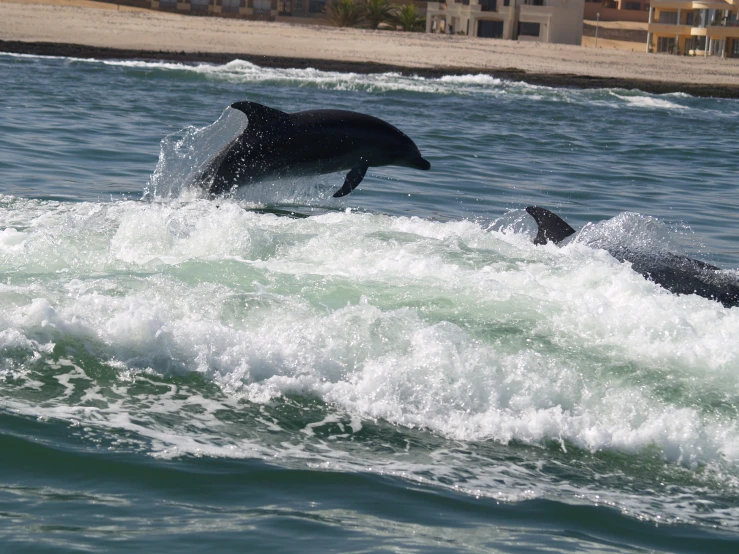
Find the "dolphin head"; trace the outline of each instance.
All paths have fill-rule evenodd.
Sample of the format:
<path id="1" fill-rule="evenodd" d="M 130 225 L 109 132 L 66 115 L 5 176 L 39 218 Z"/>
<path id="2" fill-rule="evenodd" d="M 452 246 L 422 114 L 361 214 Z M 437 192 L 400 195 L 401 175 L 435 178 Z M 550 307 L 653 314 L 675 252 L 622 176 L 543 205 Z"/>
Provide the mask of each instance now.
<path id="1" fill-rule="evenodd" d="M 407 158 L 397 165 L 399 165 L 416 169 L 423 170 L 430 170 L 430 163 L 419 154 L 416 156 L 411 158 Z"/>
<path id="2" fill-rule="evenodd" d="M 422 170 L 430 170 L 430 164 L 427 160 L 423 158 L 416 144 L 406 135 L 402 133 L 396 146 L 394 154 L 394 165 Z"/>

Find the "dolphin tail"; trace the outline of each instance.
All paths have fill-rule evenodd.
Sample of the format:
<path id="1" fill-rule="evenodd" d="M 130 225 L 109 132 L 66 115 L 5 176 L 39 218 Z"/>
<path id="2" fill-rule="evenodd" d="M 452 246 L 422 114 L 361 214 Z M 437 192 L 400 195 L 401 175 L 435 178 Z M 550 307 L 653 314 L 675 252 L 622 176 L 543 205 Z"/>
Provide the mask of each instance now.
<path id="1" fill-rule="evenodd" d="M 545 244 L 550 241 L 556 244 L 577 232 L 562 219 L 557 215 L 546 209 L 534 206 L 529 206 L 525 209 L 535 220 L 538 226 L 538 232 L 533 244 L 540 245 Z"/>
<path id="2" fill-rule="evenodd" d="M 334 198 L 342 197 L 352 192 L 362 181 L 367 171 L 368 165 L 353 168 L 346 176 L 343 186 L 337 191 L 333 195 Z"/>

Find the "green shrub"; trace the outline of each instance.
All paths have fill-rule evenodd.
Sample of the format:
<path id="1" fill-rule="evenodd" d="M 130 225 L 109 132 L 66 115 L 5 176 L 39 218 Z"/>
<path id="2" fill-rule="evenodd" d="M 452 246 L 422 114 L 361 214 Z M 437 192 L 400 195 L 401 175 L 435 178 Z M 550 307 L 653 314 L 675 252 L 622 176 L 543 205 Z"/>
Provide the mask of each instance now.
<path id="1" fill-rule="evenodd" d="M 364 8 L 361 4 L 357 3 L 353 0 L 335 0 L 330 7 L 330 19 L 337 27 L 354 27 L 359 25 L 364 19 Z"/>
<path id="2" fill-rule="evenodd" d="M 407 31 L 416 32 L 425 30 L 426 21 L 425 17 L 421 16 L 414 4 L 407 4 L 395 10 L 392 20 L 394 24 L 401 27 L 403 31 Z"/>
<path id="3" fill-rule="evenodd" d="M 381 23 L 392 20 L 393 14 L 393 10 L 387 0 L 364 0 L 363 4 L 364 18 L 368 25 L 372 29 L 377 29 L 378 25 Z"/>

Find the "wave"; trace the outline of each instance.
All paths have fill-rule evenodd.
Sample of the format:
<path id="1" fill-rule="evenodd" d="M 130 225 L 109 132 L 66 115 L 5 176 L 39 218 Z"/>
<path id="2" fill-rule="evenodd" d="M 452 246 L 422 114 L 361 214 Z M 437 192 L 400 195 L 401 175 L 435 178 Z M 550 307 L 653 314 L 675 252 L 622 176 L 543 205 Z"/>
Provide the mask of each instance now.
<path id="1" fill-rule="evenodd" d="M 242 60 L 235 60 L 223 65 L 201 64 L 190 65 L 164 62 L 124 61 L 104 61 L 105 64 L 134 68 L 160 69 L 172 71 L 191 72 L 212 78 L 226 80 L 230 82 L 259 83 L 296 87 L 312 87 L 329 90 L 358 91 L 374 94 L 397 92 L 454 95 L 474 95 L 497 96 L 508 94 L 527 97 L 531 100 L 545 100 L 594 104 L 601 104 L 605 106 L 679 110 L 683 111 L 692 109 L 687 105 L 692 97 L 686 94 L 655 95 L 638 91 L 628 91 L 617 89 L 570 89 L 528 84 L 523 82 L 504 80 L 485 74 L 450 75 L 434 78 L 404 75 L 396 72 L 369 74 L 330 72 L 311 68 L 301 69 L 277 69 L 261 67 Z M 604 92 L 611 96 L 605 98 Z"/>
<path id="2" fill-rule="evenodd" d="M 405 76 L 396 72 L 370 74 L 323 71 L 312 68 L 298 69 L 277 69 L 262 67 L 243 60 L 234 60 L 223 65 L 203 64 L 185 64 L 161 62 L 127 61 L 104 61 L 99 63 L 130 68 L 141 68 L 197 73 L 211 78 L 237 82 L 251 83 L 255 82 L 285 86 L 312 87 L 331 90 L 352 91 L 361 91 L 371 93 L 381 93 L 403 91 L 421 93 L 444 94 L 462 94 L 477 93 L 500 94 L 503 81 L 486 75 L 472 75 L 434 79 L 415 76 Z"/>
<path id="3" fill-rule="evenodd" d="M 658 95 L 633 90 L 611 89 L 576 89 L 551 87 L 501 79 L 485 74 L 449 75 L 438 78 L 429 78 L 392 72 L 371 74 L 324 71 L 312 68 L 299 69 L 262 67 L 243 60 L 234 60 L 225 64 L 197 63 L 192 64 L 161 61 L 123 60 L 106 60 L 71 58 L 61 58 L 75 63 L 100 64 L 136 71 L 160 71 L 200 76 L 206 79 L 220 80 L 235 83 L 261 83 L 266 85 L 316 88 L 326 90 L 366 92 L 370 94 L 411 93 L 450 95 L 522 96 L 532 100 L 543 100 L 571 103 L 582 103 L 614 108 L 629 107 L 639 109 L 664 109 L 684 111 L 693 109 L 690 105 L 693 97 L 683 93 L 673 93 Z M 38 56 L 7 54 L 19 57 L 33 58 Z"/>
<path id="4" fill-rule="evenodd" d="M 683 110 L 689 109 L 688 107 L 677 102 L 668 100 L 664 98 L 656 97 L 654 95 L 640 94 L 628 94 L 612 91 L 611 94 L 620 101 L 631 107 L 654 109 Z M 669 97 L 682 100 L 690 96 L 682 94 L 678 95 L 673 94 Z"/>
<path id="5" fill-rule="evenodd" d="M 0 232 L 0 266 L 12 279 L 1 285 L 0 350 L 21 361 L 3 367 L 4 376 L 24 377 L 28 364 L 46 356 L 60 342 L 84 343 L 97 359 L 125 375 L 198 373 L 233 398 L 261 404 L 292 394 L 315 396 L 361 418 L 386 420 L 402 426 L 427 428 L 453 440 L 488 440 L 541 444 L 552 439 L 592 451 L 607 449 L 633 453 L 656 447 L 667 460 L 686 465 L 739 461 L 739 416 L 734 409 L 738 386 L 739 348 L 733 338 L 739 328 L 739 313 L 702 298 L 669 294 L 601 251 L 574 244 L 561 249 L 532 247 L 524 235 L 484 230 L 472 222 L 438 223 L 411 218 L 339 212 L 299 220 L 246 211 L 235 202 L 60 204 L 4 199 L 2 209 L 15 223 Z M 33 413 L 86 413 L 85 402 L 68 402 L 66 394 L 48 399 L 49 410 L 29 405 Z M 124 415 L 111 403 L 104 408 L 113 423 Z"/>

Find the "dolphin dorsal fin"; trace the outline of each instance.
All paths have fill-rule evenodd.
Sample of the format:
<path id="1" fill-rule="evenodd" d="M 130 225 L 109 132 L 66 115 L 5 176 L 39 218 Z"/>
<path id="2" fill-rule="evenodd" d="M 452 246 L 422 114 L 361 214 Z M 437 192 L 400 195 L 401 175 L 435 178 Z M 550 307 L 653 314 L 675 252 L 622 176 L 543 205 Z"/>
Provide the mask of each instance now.
<path id="1" fill-rule="evenodd" d="M 254 102 L 246 101 L 232 103 L 230 107 L 242 112 L 247 116 L 248 122 L 248 128 L 251 130 L 258 130 L 270 124 L 288 119 L 288 114 L 279 110 L 262 105 Z"/>
<path id="2" fill-rule="evenodd" d="M 577 232 L 562 219 L 557 215 L 546 209 L 535 206 L 529 206 L 525 209 L 535 220 L 538 226 L 538 232 L 533 244 L 542 245 L 550 241 L 556 244 Z"/>

